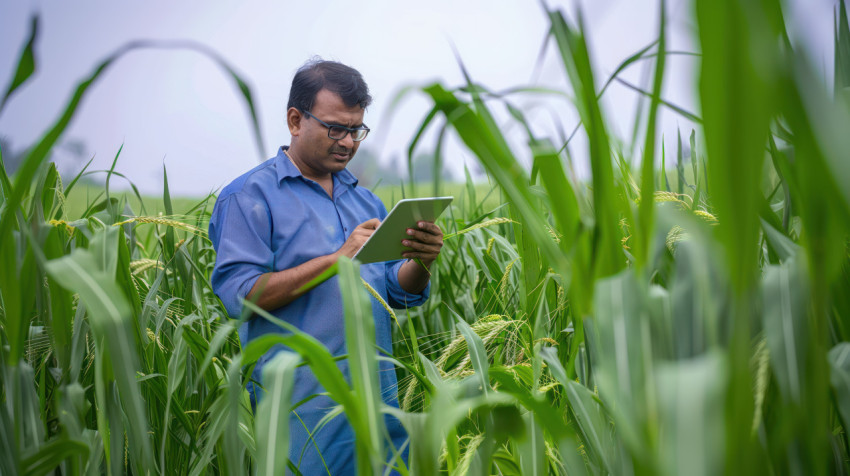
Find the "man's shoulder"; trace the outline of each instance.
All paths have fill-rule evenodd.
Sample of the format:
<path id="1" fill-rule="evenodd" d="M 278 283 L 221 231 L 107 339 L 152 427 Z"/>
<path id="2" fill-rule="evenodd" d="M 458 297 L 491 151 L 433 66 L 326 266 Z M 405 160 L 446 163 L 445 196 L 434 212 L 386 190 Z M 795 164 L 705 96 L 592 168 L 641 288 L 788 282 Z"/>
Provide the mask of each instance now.
<path id="1" fill-rule="evenodd" d="M 221 200 L 237 194 L 255 195 L 263 187 L 274 183 L 277 179 L 277 174 L 275 166 L 275 156 L 260 164 L 236 178 L 223 188 L 218 199 Z"/>

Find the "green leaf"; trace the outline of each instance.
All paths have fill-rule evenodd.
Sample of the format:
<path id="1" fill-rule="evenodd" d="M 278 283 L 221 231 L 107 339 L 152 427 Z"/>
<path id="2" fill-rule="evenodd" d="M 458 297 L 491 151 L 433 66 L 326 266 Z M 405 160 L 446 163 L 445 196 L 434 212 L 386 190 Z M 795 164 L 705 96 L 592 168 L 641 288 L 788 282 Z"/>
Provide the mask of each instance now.
<path id="1" fill-rule="evenodd" d="M 296 295 L 297 294 L 305 293 L 326 281 L 331 278 L 337 275 L 339 271 L 339 267 L 338 262 L 335 262 L 327 269 L 321 273 L 316 277 L 295 291 Z"/>
<path id="2" fill-rule="evenodd" d="M 0 248 L 0 293 L 3 299 L 4 332 L 9 346 L 9 351 L 6 363 L 11 366 L 16 366 L 23 354 L 28 332 L 34 296 L 33 292 L 35 288 L 32 278 L 35 264 L 32 250 L 28 248 L 24 250 L 23 256 L 19 257 L 20 235 L 15 233 L 11 242 Z"/>
<path id="3" fill-rule="evenodd" d="M 289 450 L 289 415 L 295 370 L 301 360 L 296 354 L 284 351 L 279 353 L 266 364 L 263 369 L 263 379 L 265 390 L 265 395 L 258 405 L 255 430 L 257 440 L 260 444 L 257 455 L 258 471 L 258 476 L 268 476 L 284 474 L 288 460 Z"/>
<path id="4" fill-rule="evenodd" d="M 834 38 L 835 36 L 834 61 L 834 93 L 837 98 L 843 96 L 847 98 L 847 88 L 850 88 L 850 24 L 848 24 L 847 12 L 845 2 L 841 1 L 837 12 L 836 13 Z"/>
<path id="5" fill-rule="evenodd" d="M 304 333 L 290 324 L 277 318 L 249 301 L 243 301 L 243 305 L 263 318 L 268 320 L 286 330 L 288 334 L 267 334 L 252 340 L 246 347 L 243 353 L 254 358 L 263 354 L 275 344 L 283 344 L 299 354 L 309 366 L 319 382 L 328 393 L 331 398 L 342 405 L 357 438 L 367 425 L 361 402 L 350 389 L 346 380 L 339 369 L 334 358 L 330 353 L 320 342 L 310 335 Z M 251 361 L 246 357 L 246 363 Z"/>
<path id="6" fill-rule="evenodd" d="M 84 458 L 88 458 L 89 447 L 85 442 L 59 437 L 45 444 L 35 453 L 24 458 L 21 462 L 22 468 L 25 475 L 39 476 L 47 474 L 58 467 L 61 462 L 75 455 L 80 455 Z"/>
<path id="7" fill-rule="evenodd" d="M 605 121 L 598 101 L 588 48 L 581 28 L 577 31 L 570 27 L 560 11 L 548 11 L 551 30 L 559 50 L 561 58 L 576 96 L 576 106 L 588 137 L 592 178 L 592 191 L 595 225 L 590 276 L 603 277 L 615 274 L 623 268 L 625 263 L 619 237 L 619 216 L 621 210 L 625 211 L 623 203 L 617 193 L 613 171 L 611 147 Z"/>
<path id="8" fill-rule="evenodd" d="M 455 318 L 455 324 L 465 338 L 470 356 L 470 360 L 475 371 L 475 377 L 478 383 L 480 391 L 487 395 L 491 390 L 489 383 L 489 362 L 483 341 L 481 338 L 460 315 L 453 311 L 452 312 Z"/>
<path id="9" fill-rule="evenodd" d="M 32 366 L 22 360 L 15 366 L 6 368 L 3 383 L 7 393 L 6 409 L 10 411 L 10 416 L 13 422 L 12 427 L 16 433 L 14 442 L 18 448 L 31 449 L 37 449 L 42 445 L 45 438 L 45 429 L 41 414 L 40 401 L 36 388 L 37 383 Z"/>
<path id="10" fill-rule="evenodd" d="M 526 474 L 535 475 L 548 473 L 545 462 L 546 456 L 546 440 L 544 436 L 543 427 L 535 420 L 535 415 L 531 413 L 526 413 L 522 418 L 525 427 L 524 430 L 525 435 L 510 435 L 512 440 L 517 440 L 519 465 L 521 469 L 521 474 Z M 494 412 L 494 419 L 497 425 L 499 422 L 498 417 L 505 418 L 504 412 L 498 413 Z M 515 409 L 515 407 L 503 407 L 506 408 Z"/>
<path id="11" fill-rule="evenodd" d="M 719 236 L 728 253 L 726 258 L 735 288 L 741 293 L 754 285 L 757 267 L 758 207 L 761 194 L 760 188 L 752 185 L 760 183 L 760 177 L 769 128 L 769 119 L 776 102 L 772 101 L 773 85 L 767 80 L 772 76 L 769 71 L 756 69 L 776 61 L 777 52 L 762 40 L 767 32 L 756 30 L 764 26 L 763 21 L 755 18 L 756 10 L 729 0 L 719 2 L 699 0 L 696 5 L 703 56 L 700 84 L 700 92 L 709 162 L 710 193 L 720 221 L 718 227 Z"/>
<path id="12" fill-rule="evenodd" d="M 724 442 L 724 397 L 729 380 L 726 368 L 725 355 L 718 351 L 712 351 L 692 359 L 663 363 L 658 366 L 656 382 L 659 401 L 659 414 L 661 461 L 664 474 L 712 475 L 724 473 L 724 455 L 726 450 Z M 741 426 L 749 427 L 744 421 Z"/>
<path id="13" fill-rule="evenodd" d="M 690 160 L 692 165 L 693 175 L 695 183 L 695 190 L 692 199 L 692 210 L 697 210 L 700 204 L 702 192 L 702 183 L 698 166 L 698 162 L 695 137 L 696 135 L 696 131 L 692 129 L 689 140 L 690 146 Z"/>
<path id="14" fill-rule="evenodd" d="M 828 352 L 828 359 L 830 366 L 830 380 L 832 388 L 835 393 L 838 410 L 845 427 L 850 426 L 850 343 L 846 342 L 840 342 Z"/>
<path id="15" fill-rule="evenodd" d="M 578 236 L 581 218 L 575 191 L 565 172 L 559 156 L 549 140 L 543 139 L 531 144 L 535 165 L 539 169 L 540 177 L 549 196 L 551 209 L 557 224 L 557 228 L 561 234 L 561 238 L 566 247 L 570 247 L 575 241 Z"/>
<path id="16" fill-rule="evenodd" d="M 766 268 L 763 280 L 763 318 L 772 369 L 784 398 L 793 403 L 800 404 L 804 403 L 807 346 L 810 345 L 810 332 L 807 325 L 806 311 L 808 304 L 808 283 L 801 262 L 801 257 L 792 258 L 780 265 L 771 265 Z"/>
<path id="17" fill-rule="evenodd" d="M 626 270 L 617 275 L 597 281 L 594 296 L 595 318 L 591 321 L 585 321 L 588 344 L 594 364 L 592 368 L 600 397 L 604 401 L 617 424 L 618 433 L 631 453 L 637 455 L 646 454 L 654 443 L 649 429 L 647 409 L 651 406 L 652 393 L 646 390 L 652 381 L 647 378 L 649 358 L 652 342 L 644 329 L 648 322 L 647 296 L 643 291 L 634 270 Z"/>
<path id="18" fill-rule="evenodd" d="M 359 264 L 343 256 L 337 262 L 339 266 L 339 283 L 344 309 L 346 345 L 349 356 L 348 360 L 354 394 L 362 410 L 365 421 L 351 421 L 357 438 L 357 465 L 361 474 L 371 473 L 376 474 L 381 471 L 384 455 L 382 435 L 386 432 L 384 421 L 380 413 L 380 406 L 382 402 L 376 353 L 374 317 L 371 302 L 362 283 Z"/>
<path id="19" fill-rule="evenodd" d="M 34 48 L 38 33 L 39 16 L 35 15 L 31 18 L 30 24 L 29 37 L 20 55 L 15 73 L 0 104 L 0 111 L 1 113 L 12 93 L 31 77 L 36 68 L 36 64 L 34 52 Z"/>
<path id="20" fill-rule="evenodd" d="M 789 238 L 773 227 L 768 222 L 761 218 L 761 223 L 765 238 L 771 245 L 782 261 L 786 261 L 799 254 L 800 247 Z"/>
<path id="21" fill-rule="evenodd" d="M 733 0 L 696 0 L 696 10 L 702 54 L 699 91 L 708 160 L 708 193 L 719 221 L 715 229 L 724 257 L 734 297 L 728 312 L 731 325 L 728 357 L 730 382 L 726 399 L 726 467 L 744 473 L 759 471 L 757 447 L 746 423 L 753 420 L 753 402 L 749 367 L 740 364 L 749 360 L 751 335 L 750 318 L 753 298 L 756 294 L 759 270 L 759 208 L 763 198 L 760 183 L 771 117 L 778 111 L 779 98 L 788 93 L 776 87 L 783 73 L 777 68 L 785 62 L 779 55 L 780 36 L 770 27 L 770 8 L 779 8 L 779 1 L 741 2 Z"/>
<path id="22" fill-rule="evenodd" d="M 660 103 L 666 59 L 666 25 L 665 2 L 661 0 L 659 4 L 659 22 L 658 53 L 654 76 L 645 141 L 641 163 L 640 201 L 638 215 L 638 223 L 635 233 L 636 238 L 634 252 L 638 266 L 643 266 L 649 259 L 655 207 L 654 197 L 655 187 L 655 173 L 654 169 L 655 157 L 657 117 L 658 109 Z M 682 175 L 680 171 L 679 189 L 682 187 Z M 681 171 L 681 156 L 678 164 Z"/>
<path id="23" fill-rule="evenodd" d="M 438 84 L 424 88 L 456 130 L 468 148 L 478 156 L 484 166 L 504 190 L 521 215 L 523 226 L 527 228 L 553 268 L 560 271 L 569 270 L 568 261 L 549 235 L 545 222 L 536 207 L 537 199 L 533 197 L 528 186 L 523 186 L 528 180 L 524 171 L 508 147 L 503 136 L 492 120 L 483 104 L 476 104 L 476 112 Z"/>
<path id="24" fill-rule="evenodd" d="M 607 472 L 615 473 L 612 459 L 618 454 L 610 436 L 610 426 L 608 418 L 599 402 L 588 388 L 571 380 L 566 382 L 566 393 L 577 422 L 580 429 L 588 446 L 602 463 Z"/>
<path id="25" fill-rule="evenodd" d="M 241 357 L 237 355 L 232 359 L 227 368 L 227 384 L 225 393 L 227 405 L 225 411 L 225 430 L 222 436 L 224 463 L 223 468 L 230 474 L 237 474 L 244 471 L 245 446 L 240 440 L 240 431 L 241 397 L 243 393 L 247 394 L 242 381 L 242 370 Z"/>
<path id="26" fill-rule="evenodd" d="M 8 413 L 8 408 L 5 404 L 0 407 L 0 470 L 5 474 L 15 474 L 19 472 L 19 453 L 16 442 L 13 422 Z M 5 372 L 9 372 L 8 368 Z"/>
<path id="27" fill-rule="evenodd" d="M 64 370 L 71 368 L 74 308 L 72 299 L 72 295 L 48 277 L 48 283 L 50 303 L 50 316 L 51 336 L 53 344 L 52 350 L 55 354 L 60 368 Z M 62 257 L 66 253 L 65 244 L 65 231 L 58 227 L 52 227 L 44 243 L 44 252 L 47 259 L 54 259 Z"/>
<path id="28" fill-rule="evenodd" d="M 71 255 L 48 262 L 47 271 L 60 285 L 79 294 L 86 307 L 95 338 L 104 342 L 114 373 L 122 408 L 128 419 L 128 438 L 136 467 L 142 472 L 151 471 L 152 455 L 148 433 L 147 416 L 135 376 L 140 367 L 136 351 L 136 344 L 131 333 L 130 307 L 114 280 L 114 268 L 111 276 L 106 270 L 114 260 L 107 249 L 112 232 L 107 229 L 97 241 L 103 245 L 93 246 L 94 253 L 78 247 Z M 118 252 L 112 247 L 111 255 Z"/>
<path id="29" fill-rule="evenodd" d="M 617 453 L 610 435 L 611 431 L 607 416 L 596 397 L 586 387 L 567 378 L 566 372 L 558 359 L 555 349 L 547 347 L 540 350 L 540 355 L 547 365 L 551 374 L 565 389 L 570 406 L 576 419 L 577 425 L 582 434 L 586 446 L 601 463 L 607 472 L 614 473 L 613 459 Z"/>

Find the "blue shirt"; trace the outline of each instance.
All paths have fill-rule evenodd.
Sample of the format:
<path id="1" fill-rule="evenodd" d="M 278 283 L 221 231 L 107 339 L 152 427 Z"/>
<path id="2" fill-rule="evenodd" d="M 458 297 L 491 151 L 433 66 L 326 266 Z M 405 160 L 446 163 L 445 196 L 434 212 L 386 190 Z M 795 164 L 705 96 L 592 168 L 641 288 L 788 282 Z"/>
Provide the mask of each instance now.
<path id="1" fill-rule="evenodd" d="M 314 258 L 336 252 L 358 224 L 373 218 L 383 219 L 388 214 L 383 204 L 371 191 L 357 186 L 358 180 L 347 169 L 333 174 L 333 198 L 317 183 L 304 177 L 284 153 L 283 146 L 277 155 L 236 179 L 222 190 L 214 207 L 209 226 L 209 235 L 217 254 L 212 280 L 213 289 L 232 318 L 238 318 L 243 310 L 242 302 L 261 275 L 294 267 Z M 287 305 L 269 312 L 321 341 L 335 357 L 346 353 L 342 302 L 337 278 L 333 277 Z M 292 416 L 290 425 L 291 437 L 290 457 L 304 474 L 326 473 L 312 442 L 307 443 L 306 425 L 310 431 L 335 403 L 328 396 L 313 399 L 296 409 L 304 425 Z M 314 438 L 332 475 L 353 472 L 353 433 L 344 416 L 332 419 Z M 390 306 L 399 308 L 419 305 L 428 298 L 430 285 L 420 294 L 411 294 L 402 289 L 397 274 L 404 260 L 390 262 L 361 265 L 361 277 L 371 285 Z M 388 352 L 392 351 L 391 316 L 376 299 L 372 297 L 377 345 Z M 297 370 L 293 394 L 293 403 L 325 391 L 305 365 Z M 239 332 L 243 345 L 264 334 L 284 332 L 280 327 L 256 315 L 242 325 Z M 379 361 L 380 381 L 384 403 L 398 407 L 395 369 L 389 362 Z M 396 446 L 400 446 L 406 436 L 399 423 L 388 419 L 387 424 Z M 274 348 L 259 360 L 252 377 L 260 383 L 263 366 L 280 348 Z M 348 364 L 344 360 L 339 362 L 340 368 L 348 378 Z"/>

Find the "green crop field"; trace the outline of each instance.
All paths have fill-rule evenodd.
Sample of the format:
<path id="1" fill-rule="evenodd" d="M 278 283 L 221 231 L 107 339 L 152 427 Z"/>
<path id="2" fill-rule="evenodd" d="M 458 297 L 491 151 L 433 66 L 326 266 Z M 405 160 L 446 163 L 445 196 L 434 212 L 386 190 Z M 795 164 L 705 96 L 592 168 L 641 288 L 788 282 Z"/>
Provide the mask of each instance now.
<path id="1" fill-rule="evenodd" d="M 694 22 L 699 32 L 699 112 L 683 111 L 662 96 L 667 48 L 663 2 L 659 5 L 660 25 L 656 41 L 637 47 L 609 79 L 592 68 L 582 21 L 558 11 L 548 11 L 550 42 L 558 53 L 588 145 L 589 179 L 577 180 L 564 145 L 535 131 L 505 95 L 491 94 L 471 76 L 461 89 L 435 83 L 423 89 L 434 108 L 422 128 L 435 118 L 444 119 L 482 166 L 493 184 L 423 184 L 416 194 L 432 194 L 433 188 L 458 198 L 440 223 L 446 234 L 444 248 L 432 271 L 432 296 L 421 308 L 394 312 L 394 357 L 378 356 L 371 335 L 350 331 L 372 327 L 357 262 L 342 259 L 336 268 L 343 295 L 352 374 L 364 376 L 349 383 L 319 342 L 247 303 L 247 307 L 289 331 L 239 346 L 238 320 L 228 319 L 208 280 L 216 257 L 205 231 L 214 199 L 171 200 L 166 173 L 162 198 L 140 198 L 61 178 L 47 158 L 81 101 L 123 49 L 97 67 L 14 173 L 0 172 L 0 474 L 283 474 L 288 466 L 290 395 L 295 367 L 308 365 L 353 425 L 358 474 L 385 474 L 382 412 L 395 413 L 411 434 L 409 462 L 396 461 L 400 474 L 500 474 L 847 474 L 850 470 L 850 148 L 850 36 L 844 3 L 836 12 L 834 89 L 826 89 L 818 63 L 792 47 L 778 0 L 694 0 Z M 638 157 L 624 154 L 599 101 L 616 74 L 637 64 L 655 65 L 645 109 L 639 109 Z M 681 136 L 690 143 L 690 158 L 667 150 L 664 168 L 655 164 L 657 115 L 661 108 L 690 116 L 700 127 Z M 533 168 L 523 169 L 490 111 L 506 107 L 527 137 Z M 245 387 L 257 358 L 277 343 L 290 348 L 264 367 L 267 396 L 253 413 Z M 382 405 L 374 371 L 378 359 L 391 359 L 398 368 L 400 410 Z M 5 98 L 29 80 L 35 66 L 29 40 Z M 387 204 L 401 198 L 402 190 L 388 186 L 377 191 Z"/>

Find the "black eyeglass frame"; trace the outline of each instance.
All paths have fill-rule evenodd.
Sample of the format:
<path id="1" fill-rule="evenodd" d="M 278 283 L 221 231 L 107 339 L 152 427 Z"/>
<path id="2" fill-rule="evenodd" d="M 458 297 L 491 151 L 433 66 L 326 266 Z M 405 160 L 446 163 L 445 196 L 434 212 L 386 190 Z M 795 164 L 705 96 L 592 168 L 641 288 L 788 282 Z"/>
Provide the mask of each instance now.
<path id="1" fill-rule="evenodd" d="M 351 128 L 340 125 L 332 125 L 323 121 L 308 111 L 301 110 L 301 112 L 311 117 L 328 129 L 328 137 L 333 140 L 342 140 L 350 133 L 354 142 L 359 142 L 365 139 L 370 131 L 370 128 L 365 125 L 365 124 L 355 128 Z M 331 131 L 335 129 L 345 131 L 340 137 L 333 137 Z M 358 134 L 362 131 L 364 131 L 363 136 L 358 139 Z"/>

